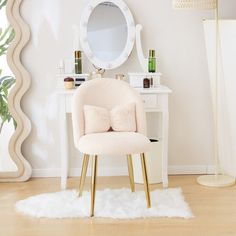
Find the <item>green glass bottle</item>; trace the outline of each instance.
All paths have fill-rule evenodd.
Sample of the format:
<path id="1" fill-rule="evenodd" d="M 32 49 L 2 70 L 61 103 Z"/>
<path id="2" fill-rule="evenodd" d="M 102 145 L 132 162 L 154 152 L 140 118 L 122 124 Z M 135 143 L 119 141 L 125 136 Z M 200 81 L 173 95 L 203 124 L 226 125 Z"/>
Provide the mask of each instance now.
<path id="1" fill-rule="evenodd" d="M 82 62 L 81 51 L 75 51 L 75 74 L 82 74 Z"/>
<path id="2" fill-rule="evenodd" d="M 153 73 L 157 72 L 156 71 L 156 61 L 155 54 L 155 50 L 149 50 L 148 66 L 148 72 Z"/>

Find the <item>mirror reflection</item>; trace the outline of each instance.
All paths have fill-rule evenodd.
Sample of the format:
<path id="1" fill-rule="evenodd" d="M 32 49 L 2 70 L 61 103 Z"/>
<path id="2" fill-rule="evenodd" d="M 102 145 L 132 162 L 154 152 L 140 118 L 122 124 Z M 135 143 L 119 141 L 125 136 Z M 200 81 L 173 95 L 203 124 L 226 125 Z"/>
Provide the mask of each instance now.
<path id="1" fill-rule="evenodd" d="M 120 56 L 124 49 L 126 45 L 128 34 L 128 32 L 126 20 L 120 8 L 111 2 L 104 2 L 95 7 L 89 19 L 88 24 L 87 30 L 88 36 L 88 41 L 91 49 L 95 57 L 104 62 L 108 62 L 112 61 L 116 59 Z"/>
<path id="2" fill-rule="evenodd" d="M 7 61 L 6 55 L 8 48 L 14 37 L 14 32 L 11 26 L 9 26 L 6 15 L 6 5 L 7 1 L 2 1 L 0 9 L 0 172 L 16 171 L 16 165 L 12 160 L 9 153 L 8 148 L 9 142 L 11 137 L 15 130 L 16 125 L 15 121 L 11 115 L 8 106 L 8 101 L 9 93 L 15 83 L 15 79 L 11 71 L 8 66 Z"/>

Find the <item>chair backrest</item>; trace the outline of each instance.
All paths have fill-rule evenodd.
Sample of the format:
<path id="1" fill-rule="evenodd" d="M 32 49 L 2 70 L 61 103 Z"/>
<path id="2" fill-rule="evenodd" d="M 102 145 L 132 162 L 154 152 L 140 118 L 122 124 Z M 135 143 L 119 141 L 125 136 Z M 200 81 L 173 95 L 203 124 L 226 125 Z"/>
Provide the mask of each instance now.
<path id="1" fill-rule="evenodd" d="M 109 109 L 111 109 L 116 106 L 133 102 L 136 104 L 136 114 L 137 132 L 144 134 L 146 134 L 146 118 L 143 105 L 142 99 L 139 93 L 134 89 L 126 82 L 114 79 L 108 78 L 101 78 L 88 81 L 82 84 L 76 91 L 73 98 L 72 105 L 72 112 L 73 134 L 76 147 L 81 136 L 85 135 L 84 114 L 83 109 L 84 105 L 91 105 L 103 107 Z"/>

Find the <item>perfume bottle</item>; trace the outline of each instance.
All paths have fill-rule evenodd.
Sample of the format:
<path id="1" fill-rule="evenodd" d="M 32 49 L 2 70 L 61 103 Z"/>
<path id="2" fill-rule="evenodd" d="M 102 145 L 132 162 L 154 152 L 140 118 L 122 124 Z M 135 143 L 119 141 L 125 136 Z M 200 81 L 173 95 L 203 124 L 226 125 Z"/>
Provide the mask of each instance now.
<path id="1" fill-rule="evenodd" d="M 150 88 L 153 88 L 154 86 L 153 77 L 151 77 L 150 80 Z"/>
<path id="2" fill-rule="evenodd" d="M 157 72 L 156 71 L 156 61 L 155 54 L 155 50 L 149 50 L 148 66 L 148 72 L 153 73 Z"/>
<path id="3" fill-rule="evenodd" d="M 143 88 L 150 88 L 150 80 L 148 78 L 144 78 L 143 81 Z"/>
<path id="4" fill-rule="evenodd" d="M 82 74 L 82 62 L 81 51 L 75 51 L 75 74 Z"/>

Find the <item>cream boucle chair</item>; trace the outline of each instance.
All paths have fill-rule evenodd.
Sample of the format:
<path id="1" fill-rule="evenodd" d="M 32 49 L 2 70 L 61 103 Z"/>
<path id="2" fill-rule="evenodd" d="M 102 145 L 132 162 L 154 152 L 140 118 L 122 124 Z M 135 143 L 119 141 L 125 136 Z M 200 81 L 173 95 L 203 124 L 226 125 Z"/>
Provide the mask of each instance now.
<path id="1" fill-rule="evenodd" d="M 147 202 L 147 207 L 151 207 L 149 188 L 144 154 L 150 147 L 150 140 L 145 136 L 146 130 L 146 118 L 141 97 L 139 93 L 129 86 L 127 82 L 106 78 L 96 79 L 84 83 L 77 89 L 73 98 L 72 107 L 72 118 L 74 142 L 77 149 L 84 154 L 79 189 L 79 196 L 82 195 L 83 188 L 89 160 L 89 156 L 93 156 L 91 194 L 91 208 L 90 215 L 93 217 L 94 213 L 96 183 L 97 163 L 98 155 L 126 155 L 127 157 L 130 183 L 132 192 L 134 191 L 135 187 L 134 182 L 132 160 L 132 154 L 140 154 Z M 136 132 L 111 132 L 99 133 L 85 134 L 84 109 L 84 105 L 90 105 L 103 107 L 109 109 L 109 110 L 118 105 L 126 104 L 131 102 L 135 103 L 136 123 Z"/>

